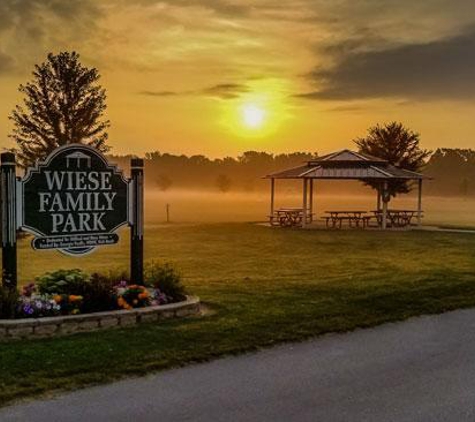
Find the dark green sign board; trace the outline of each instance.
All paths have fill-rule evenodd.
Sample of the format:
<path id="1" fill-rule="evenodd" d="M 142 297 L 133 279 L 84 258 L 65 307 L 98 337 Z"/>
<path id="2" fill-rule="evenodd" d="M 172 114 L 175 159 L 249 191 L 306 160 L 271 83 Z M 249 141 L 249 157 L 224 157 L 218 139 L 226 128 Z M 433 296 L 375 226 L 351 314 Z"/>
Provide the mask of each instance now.
<path id="1" fill-rule="evenodd" d="M 79 144 L 72 144 L 57 149 L 44 160 L 28 170 L 20 185 L 22 209 L 20 224 L 21 228 L 32 233 L 36 236 L 31 245 L 36 249 L 58 249 L 66 254 L 79 255 L 87 253 L 99 246 L 117 243 L 118 235 L 114 232 L 121 226 L 129 223 L 129 182 L 117 168 L 109 164 L 104 156 L 94 148 Z"/>
<path id="2" fill-rule="evenodd" d="M 137 284 L 143 284 L 144 226 L 144 160 L 139 158 L 132 158 L 130 162 L 130 179 L 124 178 L 123 173 L 113 165 L 96 149 L 82 144 L 70 144 L 55 150 L 43 161 L 28 169 L 23 179 L 17 178 L 15 153 L 9 152 L 0 153 L 0 214 L 2 259 L 2 283 L 4 287 L 17 289 L 17 234 L 20 229 L 36 235 L 31 244 L 34 249 L 55 249 L 70 255 L 79 256 L 89 252 L 100 246 L 116 244 L 119 239 L 117 231 L 122 225 L 130 226 L 130 278 Z"/>

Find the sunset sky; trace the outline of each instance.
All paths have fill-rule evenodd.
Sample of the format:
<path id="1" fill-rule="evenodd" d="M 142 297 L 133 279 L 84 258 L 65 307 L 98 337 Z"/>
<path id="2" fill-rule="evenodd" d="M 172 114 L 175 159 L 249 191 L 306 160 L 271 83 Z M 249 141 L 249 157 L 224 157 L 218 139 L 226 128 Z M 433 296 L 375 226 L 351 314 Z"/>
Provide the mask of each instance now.
<path id="1" fill-rule="evenodd" d="M 142 153 L 152 151 L 208 155 L 214 157 L 238 154 L 249 149 L 282 152 L 299 150 L 324 152 L 352 146 L 351 139 L 365 133 L 367 126 L 396 119 L 420 133 L 423 147 L 475 147 L 475 3 L 471 0 L 446 1 L 442 0 L 327 0 L 263 0 L 259 1 L 195 0 L 0 0 L 0 147 L 14 146 L 7 136 L 12 128 L 7 115 L 22 98 L 17 90 L 19 84 L 28 81 L 34 64 L 42 62 L 50 51 L 74 50 L 80 53 L 84 64 L 98 68 L 108 95 L 107 117 L 111 120 L 110 141 L 114 153 Z"/>

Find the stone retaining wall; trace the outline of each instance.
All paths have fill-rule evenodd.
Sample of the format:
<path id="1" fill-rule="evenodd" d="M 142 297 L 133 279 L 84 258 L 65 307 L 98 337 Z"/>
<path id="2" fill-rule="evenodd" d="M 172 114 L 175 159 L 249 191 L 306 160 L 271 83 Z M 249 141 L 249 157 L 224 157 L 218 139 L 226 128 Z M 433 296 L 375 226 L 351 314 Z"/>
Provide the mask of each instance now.
<path id="1" fill-rule="evenodd" d="M 21 338 L 31 338 L 50 337 L 81 332 L 94 331 L 109 328 L 131 326 L 145 322 L 157 322 L 166 319 L 195 315 L 200 312 L 200 302 L 198 297 L 187 297 L 186 301 L 176 303 L 129 310 L 120 310 L 77 315 L 37 318 L 30 318 L 6 320 L 0 320 L 0 340 L 16 339 Z"/>

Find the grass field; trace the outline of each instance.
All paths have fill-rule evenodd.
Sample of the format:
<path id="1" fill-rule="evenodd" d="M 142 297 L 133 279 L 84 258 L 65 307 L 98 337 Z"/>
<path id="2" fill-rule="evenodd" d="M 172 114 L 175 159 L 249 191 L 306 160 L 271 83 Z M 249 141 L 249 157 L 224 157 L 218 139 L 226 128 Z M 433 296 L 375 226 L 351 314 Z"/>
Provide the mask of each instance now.
<path id="1" fill-rule="evenodd" d="M 52 391 L 70 389 L 129 376 L 135 376 L 170 367 L 269 346 L 278 342 L 300 340 L 324 333 L 371 326 L 387 321 L 400 320 L 414 315 L 442 312 L 451 309 L 475 305 L 475 235 L 425 232 L 323 231 L 279 230 L 248 223 L 148 225 L 146 233 L 146 257 L 175 263 L 183 273 L 185 284 L 191 293 L 199 295 L 212 312 L 202 317 L 97 333 L 82 334 L 58 339 L 13 342 L 0 345 L 0 402 L 4 404 L 12 400 Z M 23 282 L 46 270 L 60 267 L 79 267 L 89 270 L 104 270 L 126 263 L 128 258 L 126 237 L 120 246 L 107 248 L 83 258 L 60 258 L 56 252 L 33 252 L 25 240 L 20 245 L 20 274 Z"/>

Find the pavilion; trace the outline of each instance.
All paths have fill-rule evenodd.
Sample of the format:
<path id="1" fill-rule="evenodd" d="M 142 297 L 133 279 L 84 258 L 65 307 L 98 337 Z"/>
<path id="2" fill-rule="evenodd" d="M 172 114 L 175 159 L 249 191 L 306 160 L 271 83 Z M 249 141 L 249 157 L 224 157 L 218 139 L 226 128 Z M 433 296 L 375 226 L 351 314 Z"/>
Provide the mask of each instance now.
<path id="1" fill-rule="evenodd" d="M 377 191 L 377 209 L 382 211 L 381 228 L 386 230 L 389 198 L 388 187 L 388 182 L 395 180 L 416 181 L 418 186 L 417 207 L 417 224 L 421 226 L 422 210 L 422 181 L 430 178 L 422 174 L 397 167 L 382 159 L 365 154 L 345 149 L 311 160 L 300 166 L 272 173 L 264 177 L 271 180 L 271 194 L 270 215 L 274 217 L 275 179 L 302 179 L 303 195 L 302 208 L 303 214 L 302 223 L 303 227 L 313 220 L 314 200 L 314 180 L 344 180 L 375 181 L 380 185 Z"/>

